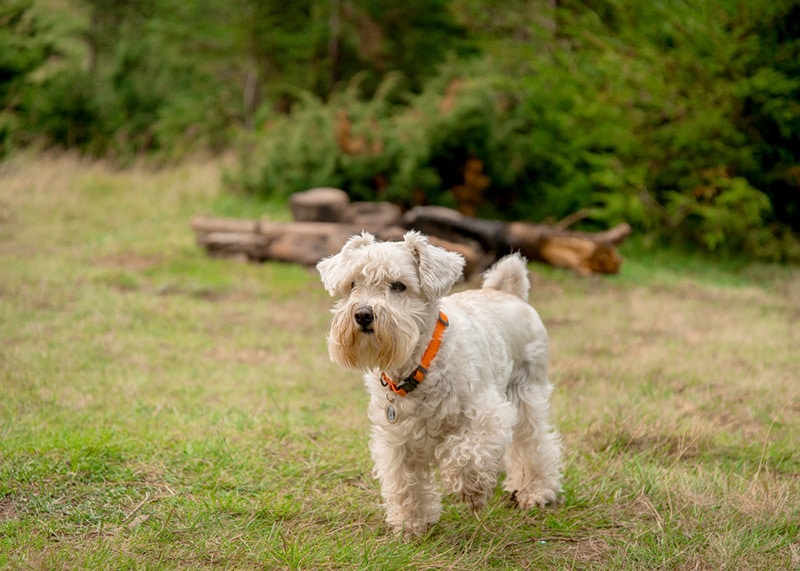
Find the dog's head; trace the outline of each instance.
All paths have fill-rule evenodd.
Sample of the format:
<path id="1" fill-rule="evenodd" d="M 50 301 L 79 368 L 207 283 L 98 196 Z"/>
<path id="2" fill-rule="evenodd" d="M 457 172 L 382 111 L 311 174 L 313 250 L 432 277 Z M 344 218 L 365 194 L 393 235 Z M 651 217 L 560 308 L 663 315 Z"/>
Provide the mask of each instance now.
<path id="1" fill-rule="evenodd" d="M 430 244 L 425 236 L 412 230 L 399 242 L 380 242 L 372 235 L 365 232 L 351 238 L 338 254 L 324 259 L 317 265 L 324 287 L 333 296 L 342 298 L 334 307 L 334 315 L 328 340 L 331 359 L 342 366 L 354 369 L 367 369 L 376 367 L 386 370 L 399 368 L 410 359 L 424 329 L 429 326 L 438 311 L 438 300 L 446 294 L 461 275 L 464 264 L 464 257 Z"/>

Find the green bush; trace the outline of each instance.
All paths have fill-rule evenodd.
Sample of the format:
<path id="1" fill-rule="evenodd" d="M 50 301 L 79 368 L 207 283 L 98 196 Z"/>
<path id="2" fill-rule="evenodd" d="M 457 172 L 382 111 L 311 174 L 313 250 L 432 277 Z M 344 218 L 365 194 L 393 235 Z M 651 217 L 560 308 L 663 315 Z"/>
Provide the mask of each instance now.
<path id="1" fill-rule="evenodd" d="M 465 184 L 465 167 L 470 160 L 478 161 L 489 184 L 478 207 L 479 214 L 496 218 L 538 220 L 563 217 L 581 209 L 590 209 L 596 218 L 608 222 L 615 217 L 606 199 L 642 186 L 640 169 L 623 167 L 617 155 L 625 145 L 633 146 L 620 111 L 590 100 L 559 68 L 550 68 L 544 81 L 537 77 L 512 78 L 495 75 L 479 65 L 460 68 L 429 81 L 420 94 L 411 96 L 400 106 L 391 79 L 369 100 L 359 97 L 357 89 L 349 89 L 328 103 L 309 97 L 288 116 L 277 119 L 252 137 L 242 159 L 238 182 L 251 191 L 268 197 L 282 197 L 313 186 L 330 185 L 343 187 L 354 199 L 391 201 L 407 207 L 422 203 L 460 206 L 454 189 Z M 337 118 L 344 115 L 349 119 L 351 136 L 365 144 L 362 152 L 349 152 L 336 140 Z"/>
<path id="2" fill-rule="evenodd" d="M 624 196 L 605 196 L 601 215 L 626 218 L 645 230 L 671 241 L 688 241 L 710 251 L 780 260 L 798 259 L 797 236 L 800 226 L 800 177 L 795 176 L 800 162 L 800 14 L 800 5 L 793 1 L 739 3 L 721 0 L 714 2 L 620 3 L 580 3 L 604 7 L 601 19 L 594 10 L 574 10 L 564 21 L 581 69 L 580 78 L 589 79 L 583 90 L 628 113 L 621 118 L 636 145 L 616 148 L 615 154 L 633 183 Z"/>
<path id="3" fill-rule="evenodd" d="M 42 67 L 52 53 L 54 47 L 44 33 L 45 28 L 40 21 L 31 14 L 32 0 L 4 0 L 0 5 L 0 158 L 9 151 L 17 142 L 25 128 L 24 117 L 20 116 L 19 107 L 29 85 L 31 74 Z"/>
<path id="4" fill-rule="evenodd" d="M 489 183 L 476 213 L 497 218 L 533 220 L 558 219 L 580 210 L 589 214 L 583 226 L 596 227 L 623 221 L 674 242 L 690 242 L 712 252 L 730 252 L 767 259 L 794 259 L 797 255 L 796 241 L 786 227 L 775 219 L 769 195 L 742 174 L 758 169 L 757 151 L 740 128 L 735 85 L 713 82 L 695 87 L 670 85 L 665 71 L 674 61 L 661 65 L 655 55 L 630 62 L 626 51 L 610 50 L 594 61 L 570 53 L 540 63 L 540 73 L 517 78 L 493 74 L 481 65 L 461 66 L 428 82 L 422 92 L 401 104 L 390 80 L 370 100 L 360 96 L 356 85 L 326 103 L 308 96 L 288 117 L 281 117 L 254 134 L 237 179 L 250 191 L 274 198 L 315 186 L 332 185 L 345 189 L 354 199 L 386 199 L 407 207 L 423 203 L 463 207 L 455 191 L 464 181 L 464 166 L 472 159 L 478 160 Z M 338 117 L 347 116 L 350 137 L 362 145 L 355 153 L 336 140 Z M 624 84 L 609 93 L 608 78 L 621 68 L 628 70 Z M 570 65 L 576 65 L 585 82 L 578 82 Z"/>
<path id="5" fill-rule="evenodd" d="M 46 135 L 52 143 L 71 148 L 83 148 L 100 154 L 107 149 L 110 130 L 107 124 L 108 120 L 102 113 L 109 108 L 103 106 L 90 76 L 87 72 L 79 70 L 69 70 L 54 75 L 27 92 L 27 96 L 24 105 L 28 129 L 33 133 Z"/>
<path id="6" fill-rule="evenodd" d="M 739 177 L 730 177 L 723 173 L 711 173 L 704 185 L 698 187 L 690 194 L 674 191 L 666 194 L 667 198 L 666 207 L 671 227 L 682 228 L 682 232 L 712 251 L 724 248 L 757 254 L 765 254 L 765 243 L 769 238 L 769 232 L 763 223 L 765 217 L 771 213 L 769 198 L 762 192 L 752 187 L 746 179 Z"/>

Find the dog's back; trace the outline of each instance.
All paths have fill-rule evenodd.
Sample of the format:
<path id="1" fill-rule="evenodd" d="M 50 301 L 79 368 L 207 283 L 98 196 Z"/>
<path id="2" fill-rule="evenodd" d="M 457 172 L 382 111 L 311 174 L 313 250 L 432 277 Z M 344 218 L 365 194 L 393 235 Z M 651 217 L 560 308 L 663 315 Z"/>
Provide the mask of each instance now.
<path id="1" fill-rule="evenodd" d="M 527 301 L 530 284 L 528 277 L 528 271 L 525 259 L 520 255 L 515 253 L 504 257 L 488 270 L 484 276 L 482 286 L 485 289 L 493 289 L 513 294 Z"/>
<path id="2" fill-rule="evenodd" d="M 534 362 L 546 365 L 548 340 L 546 330 L 538 313 L 527 301 L 530 285 L 526 260 L 520 254 L 511 254 L 501 259 L 484 274 L 482 288 L 465 290 L 443 298 L 441 308 L 451 319 L 451 329 L 459 331 L 451 340 L 454 352 L 470 352 L 478 356 L 482 368 L 492 371 L 486 374 L 505 391 L 505 383 L 510 381 L 511 372 L 519 367 L 527 368 L 529 362 Z M 544 376 L 539 375 L 538 381 L 546 382 Z"/>

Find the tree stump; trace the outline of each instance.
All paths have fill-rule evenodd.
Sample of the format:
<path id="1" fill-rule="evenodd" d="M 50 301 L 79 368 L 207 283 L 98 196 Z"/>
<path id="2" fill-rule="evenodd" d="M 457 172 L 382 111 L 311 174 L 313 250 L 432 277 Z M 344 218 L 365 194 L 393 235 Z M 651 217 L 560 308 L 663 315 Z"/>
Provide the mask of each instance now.
<path id="1" fill-rule="evenodd" d="M 322 187 L 292 194 L 289 200 L 289 204 L 294 219 L 299 222 L 339 222 L 343 220 L 350 203 L 347 193 L 342 190 L 334 188 Z"/>
<path id="2" fill-rule="evenodd" d="M 343 221 L 349 224 L 360 226 L 366 230 L 375 233 L 391 227 L 397 227 L 402 225 L 402 209 L 397 205 L 387 202 L 352 202 L 347 209 Z"/>

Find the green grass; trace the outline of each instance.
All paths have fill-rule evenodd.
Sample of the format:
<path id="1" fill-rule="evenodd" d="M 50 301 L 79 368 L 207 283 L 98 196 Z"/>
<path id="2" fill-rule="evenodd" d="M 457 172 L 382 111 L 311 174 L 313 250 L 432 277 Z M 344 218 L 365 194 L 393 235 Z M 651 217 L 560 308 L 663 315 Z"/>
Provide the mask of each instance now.
<path id="1" fill-rule="evenodd" d="M 204 160 L 156 171 L 140 164 L 124 171 L 70 157 L 20 157 L 0 163 L 0 567 L 15 569 L 704 569 L 800 569 L 800 352 L 800 271 L 790 268 L 723 263 L 668 251 L 651 252 L 633 240 L 622 248 L 627 260 L 620 276 L 584 279 L 560 270 L 535 265 L 531 299 L 548 326 L 552 342 L 551 375 L 557 386 L 552 405 L 566 444 L 565 502 L 559 507 L 525 513 L 511 507 L 500 491 L 478 518 L 447 497 L 441 522 L 422 540 L 403 543 L 385 532 L 367 447 L 366 396 L 357 374 L 341 371 L 328 361 L 324 338 L 331 304 L 313 271 L 282 264 L 251 265 L 207 258 L 194 244 L 188 221 L 196 213 L 287 218 L 285 209 L 248 200 L 239 202 L 219 189 L 221 163 Z"/>

